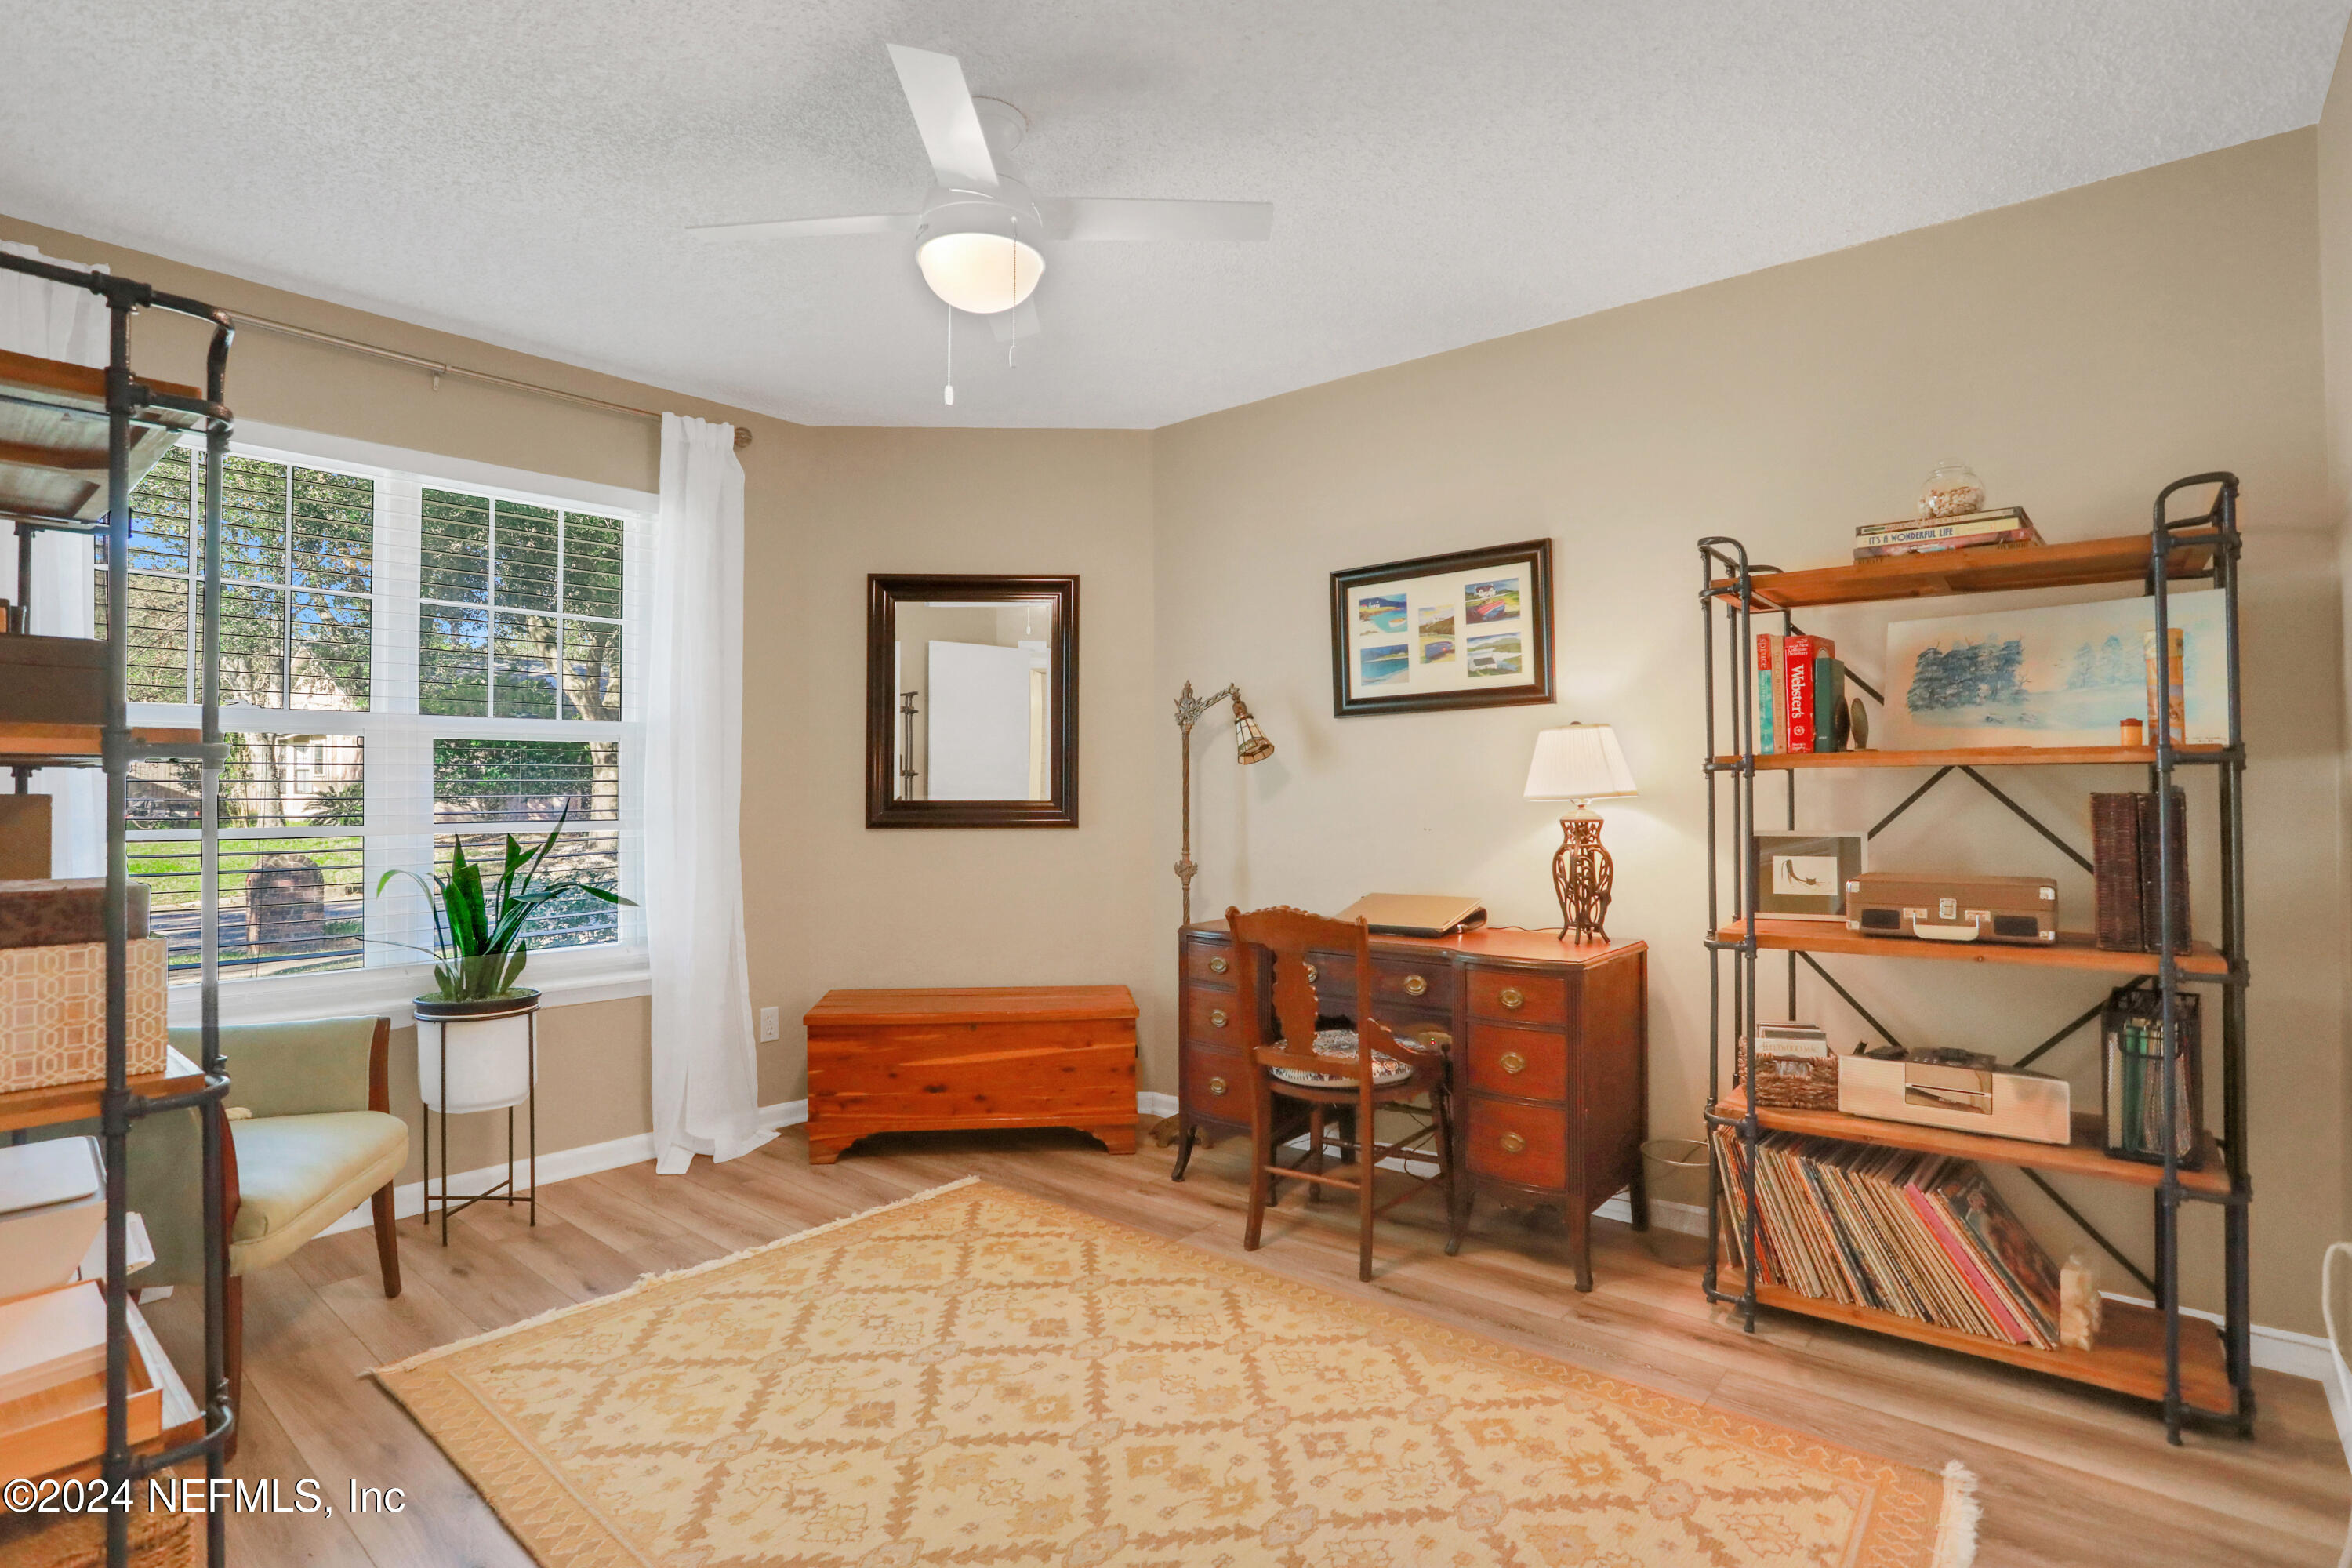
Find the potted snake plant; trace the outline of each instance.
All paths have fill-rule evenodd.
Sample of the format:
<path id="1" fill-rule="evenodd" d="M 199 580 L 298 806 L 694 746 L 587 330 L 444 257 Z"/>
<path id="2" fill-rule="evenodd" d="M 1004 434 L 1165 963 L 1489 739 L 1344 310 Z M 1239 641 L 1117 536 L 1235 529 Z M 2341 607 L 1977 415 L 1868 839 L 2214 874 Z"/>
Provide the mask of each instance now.
<path id="1" fill-rule="evenodd" d="M 406 877 L 423 890 L 434 919 L 436 947 L 415 949 L 435 958 L 436 994 L 416 998 L 412 1006 L 418 1028 L 420 1092 L 426 1106 L 448 1114 L 493 1110 L 520 1103 L 531 1091 L 535 1076 L 533 1022 L 541 994 L 517 983 L 528 963 L 530 946 L 523 929 L 541 908 L 574 891 L 611 905 L 633 905 L 632 900 L 582 881 L 543 881 L 541 870 L 568 819 L 568 804 L 554 828 L 536 850 L 526 850 L 512 834 L 506 837 L 503 868 L 494 885 L 486 881 L 483 863 L 468 861 L 459 841 L 446 873 L 426 877 L 403 868 L 387 870 L 377 885 L 379 897 L 394 878 Z"/>

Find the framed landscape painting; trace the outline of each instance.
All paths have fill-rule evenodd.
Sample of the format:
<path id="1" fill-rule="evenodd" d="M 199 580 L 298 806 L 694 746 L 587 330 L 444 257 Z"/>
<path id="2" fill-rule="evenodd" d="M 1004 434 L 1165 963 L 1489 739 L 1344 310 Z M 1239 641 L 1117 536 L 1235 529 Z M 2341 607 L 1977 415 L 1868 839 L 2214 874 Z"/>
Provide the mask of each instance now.
<path id="1" fill-rule="evenodd" d="M 1418 558 L 1330 574 L 1334 710 L 1339 716 L 1429 710 L 1553 702 L 1554 666 L 1549 540 L 1539 540 L 1487 549 Z"/>

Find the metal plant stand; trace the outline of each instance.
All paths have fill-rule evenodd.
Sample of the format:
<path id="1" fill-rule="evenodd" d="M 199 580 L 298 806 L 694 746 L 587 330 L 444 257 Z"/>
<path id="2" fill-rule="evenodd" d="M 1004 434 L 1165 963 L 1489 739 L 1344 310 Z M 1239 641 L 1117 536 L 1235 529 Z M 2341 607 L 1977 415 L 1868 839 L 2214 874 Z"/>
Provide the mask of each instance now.
<path id="1" fill-rule="evenodd" d="M 506 1178 L 481 1193 L 452 1195 L 449 1189 L 447 1119 L 452 1112 L 425 1106 L 421 1113 L 423 1145 L 421 1162 L 424 1176 L 420 1223 L 429 1228 L 438 1217 L 441 1246 L 448 1246 L 450 1217 L 480 1201 L 526 1205 L 530 1227 L 536 1226 L 536 1029 L 537 1009 L 528 1014 L 530 1089 L 525 1098 L 527 1193 L 518 1193 L 515 1184 L 516 1151 L 515 1106 L 506 1106 Z M 446 1103 L 447 1078 L 447 1027 L 438 1030 L 438 1049 L 436 1066 Z M 434 1178 L 434 1122 L 440 1121 L 440 1150 L 437 1187 Z"/>
<path id="2" fill-rule="evenodd" d="M 1941 557 L 1952 581 L 1898 584 L 1859 569 L 1792 574 L 1753 563 L 1736 538 L 1701 539 L 1708 834 L 1709 1054 L 1707 1129 L 1731 1131 L 1744 1148 L 1737 1217 L 1741 1275 L 1734 1289 L 1723 1279 L 1723 1163 L 1711 1158 L 1706 1299 L 1731 1307 L 1752 1332 L 1759 1302 L 1864 1325 L 2160 1401 L 2168 1439 L 2179 1444 L 2184 1423 L 2201 1422 L 2251 1436 L 2254 1409 L 2251 1352 L 2248 1143 L 2245 1108 L 2246 988 L 2243 788 L 2236 477 L 2217 471 L 2175 480 L 2158 494 L 2144 547 L 2136 538 Z M 1969 753 L 1842 752 L 1794 760 L 1756 752 L 1755 620 L 1796 634 L 1795 609 L 1943 594 L 2138 582 L 2151 602 L 2157 647 L 2167 647 L 2171 590 L 2185 582 L 2209 583 L 2222 595 L 2228 737 L 2221 746 L 2183 746 L 2158 722 L 2148 744 L 2040 757 L 2006 751 L 1998 761 L 2009 764 L 2145 763 L 2158 814 L 2158 888 L 2174 885 L 2173 785 L 2179 770 L 2210 767 L 2217 780 L 2221 923 L 2215 948 L 2194 947 L 2176 926 L 2172 898 L 2160 896 L 2153 952 L 2028 950 L 2065 968 L 2133 975 L 2126 984 L 2161 993 L 2161 1166 L 2054 1154 L 1993 1138 L 1977 1158 L 2015 1166 L 2146 1290 L 2153 1304 L 2138 1354 L 2035 1351 L 1948 1332 L 1929 1334 L 1890 1314 L 1815 1301 L 1758 1280 L 1756 1144 L 1775 1116 L 1748 1091 L 1727 1100 L 1722 1070 L 1727 1048 L 1738 1087 L 1756 1083 L 1747 1046 L 1764 1010 L 1759 960 L 1766 950 L 1787 950 L 1786 1004 L 1795 1019 L 1801 965 L 1891 1044 L 1901 1043 L 1821 961 L 1817 951 L 1854 951 L 1853 943 L 1759 922 L 1755 864 L 1759 771 L 1785 773 L 1784 823 L 1794 829 L 1797 773 L 1814 767 L 1934 767 L 1929 776 L 1868 830 L 1874 838 L 1955 773 L 1973 782 L 2085 871 L 2093 862 L 1972 764 Z M 2173 1111 L 2185 1087 L 2174 1038 L 2180 999 L 2191 983 L 2220 988 L 2221 1068 L 2221 1167 L 2186 1181 Z M 2199 1385 L 2229 1394 L 2225 1408 L 2200 1405 L 2184 1391 L 2185 1334 L 2211 1336 L 2210 1325 L 2180 1306 L 2179 1223 L 2183 1203 L 2210 1203 L 2223 1209 L 2223 1303 L 2216 1372 Z M 2153 1204 L 2149 1260 L 2145 1267 L 2095 1225 L 2049 1181 L 2057 1173 L 2150 1187 Z M 2101 1017 L 2095 1004 L 2018 1057 L 2016 1066 L 2031 1065 Z M 2179 490 L 2216 487 L 2209 510 L 2177 521 L 2167 510 Z M 2168 713 L 2174 692 L 2168 659 L 2154 659 L 2158 714 Z M 1870 1141 L 1901 1145 L 1905 1124 L 1877 1122 Z M 1901 941 L 1874 942 L 1873 956 L 1906 957 Z M 1988 949 L 1977 956 L 1996 966 L 2021 950 Z M 2053 569 L 2039 549 L 2077 552 Z M 2213 1339 L 2198 1346 L 2201 1365 L 2214 1361 Z M 1885 700 L 1848 670 L 1848 685 Z M 2126 1303 L 2109 1302 L 2110 1329 Z"/>

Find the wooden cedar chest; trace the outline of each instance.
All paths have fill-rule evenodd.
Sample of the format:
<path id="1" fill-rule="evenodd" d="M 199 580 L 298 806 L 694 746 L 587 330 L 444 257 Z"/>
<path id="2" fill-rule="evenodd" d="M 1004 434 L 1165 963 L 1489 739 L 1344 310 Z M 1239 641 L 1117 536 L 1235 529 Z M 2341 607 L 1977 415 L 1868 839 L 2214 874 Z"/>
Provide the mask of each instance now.
<path id="1" fill-rule="evenodd" d="M 809 1094 L 807 1131 L 812 1164 L 830 1164 L 856 1140 L 876 1132 L 992 1127 L 1072 1126 L 1088 1131 L 1115 1153 L 1133 1153 L 1136 1136 L 1136 1002 L 1124 985 L 1058 987 L 829 991 L 807 1014 Z"/>

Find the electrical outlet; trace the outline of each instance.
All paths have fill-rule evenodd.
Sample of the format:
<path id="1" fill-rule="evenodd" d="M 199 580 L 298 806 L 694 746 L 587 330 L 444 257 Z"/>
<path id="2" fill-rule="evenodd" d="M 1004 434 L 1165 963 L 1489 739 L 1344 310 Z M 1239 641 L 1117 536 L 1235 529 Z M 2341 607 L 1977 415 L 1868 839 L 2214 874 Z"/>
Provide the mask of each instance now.
<path id="1" fill-rule="evenodd" d="M 779 1009 L 774 1006 L 765 1006 L 759 1010 L 759 1039 L 763 1042 L 777 1040 L 780 1037 Z"/>

